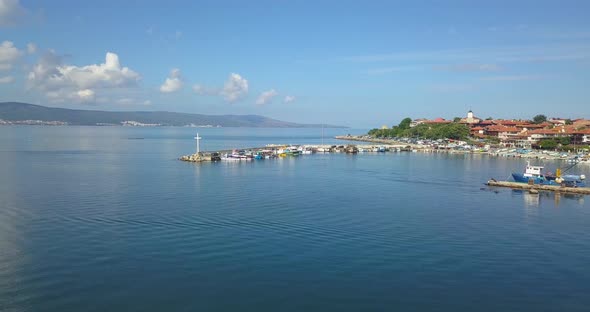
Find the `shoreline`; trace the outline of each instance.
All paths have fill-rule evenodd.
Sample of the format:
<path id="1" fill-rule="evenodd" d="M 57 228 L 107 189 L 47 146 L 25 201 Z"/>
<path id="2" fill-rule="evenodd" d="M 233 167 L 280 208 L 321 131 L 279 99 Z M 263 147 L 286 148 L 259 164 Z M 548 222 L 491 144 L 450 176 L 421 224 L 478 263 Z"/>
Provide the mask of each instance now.
<path id="1" fill-rule="evenodd" d="M 473 154 L 486 155 L 498 157 L 529 158 L 527 159 L 560 160 L 568 161 L 578 156 L 578 154 L 567 152 L 563 152 L 536 150 L 528 150 L 522 153 L 518 152 L 519 148 L 501 148 L 479 149 L 475 150 L 471 149 L 459 149 L 447 147 L 441 148 L 434 148 L 431 146 L 417 144 L 413 144 L 387 139 L 380 139 L 357 136 L 336 136 L 335 139 L 340 140 L 364 142 L 385 144 L 386 145 L 403 145 L 411 148 L 417 152 L 438 153 L 461 154 Z M 585 160 L 580 162 L 590 164 L 590 158 L 586 156 Z"/>

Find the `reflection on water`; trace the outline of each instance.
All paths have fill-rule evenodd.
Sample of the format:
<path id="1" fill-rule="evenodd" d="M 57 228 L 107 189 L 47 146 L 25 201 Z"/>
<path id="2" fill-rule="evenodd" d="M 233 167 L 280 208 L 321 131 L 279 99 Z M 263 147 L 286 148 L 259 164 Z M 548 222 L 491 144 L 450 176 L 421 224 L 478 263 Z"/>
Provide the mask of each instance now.
<path id="1" fill-rule="evenodd" d="M 540 202 L 540 194 L 532 194 L 528 192 L 523 192 L 523 196 L 525 205 L 525 207 L 538 207 Z"/>
<path id="2" fill-rule="evenodd" d="M 539 207 L 542 201 L 547 202 L 552 202 L 555 207 L 561 207 L 563 199 L 569 204 L 574 204 L 582 206 L 585 204 L 585 195 L 577 194 L 573 194 L 554 192 L 544 192 L 542 191 L 537 194 L 533 194 L 527 191 L 519 190 L 512 190 L 512 193 L 518 196 L 522 196 L 524 201 L 524 207 Z"/>

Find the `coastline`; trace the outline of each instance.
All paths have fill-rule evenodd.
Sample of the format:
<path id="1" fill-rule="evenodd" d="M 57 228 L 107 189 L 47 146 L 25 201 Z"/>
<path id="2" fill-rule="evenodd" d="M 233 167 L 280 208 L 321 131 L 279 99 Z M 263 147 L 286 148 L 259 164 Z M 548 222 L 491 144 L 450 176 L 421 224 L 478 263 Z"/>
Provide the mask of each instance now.
<path id="1" fill-rule="evenodd" d="M 340 140 L 383 144 L 390 146 L 403 146 L 409 148 L 413 151 L 417 152 L 436 153 L 465 154 L 478 154 L 499 157 L 527 158 L 532 159 L 562 160 L 566 161 L 571 160 L 578 155 L 574 153 L 536 150 L 527 150 L 527 152 L 518 152 L 519 149 L 515 148 L 500 148 L 478 149 L 461 149 L 445 147 L 443 148 L 435 148 L 431 145 L 413 144 L 398 141 L 389 139 L 378 139 L 365 136 L 336 136 L 335 139 Z M 590 159 L 587 159 L 581 162 L 590 164 Z"/>

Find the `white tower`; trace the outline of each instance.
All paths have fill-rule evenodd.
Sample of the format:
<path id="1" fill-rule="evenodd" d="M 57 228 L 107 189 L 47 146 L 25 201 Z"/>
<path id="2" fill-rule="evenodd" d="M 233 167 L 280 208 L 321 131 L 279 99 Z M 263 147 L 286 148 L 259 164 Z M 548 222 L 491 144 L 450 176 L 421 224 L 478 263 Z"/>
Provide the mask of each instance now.
<path id="1" fill-rule="evenodd" d="M 472 120 L 474 118 L 474 114 L 473 113 L 470 109 L 467 114 L 467 118 L 470 120 Z"/>
<path id="2" fill-rule="evenodd" d="M 200 152 L 200 140 L 203 138 L 199 137 L 199 136 L 198 132 L 197 134 L 194 138 L 196 141 L 196 154 L 198 155 Z"/>

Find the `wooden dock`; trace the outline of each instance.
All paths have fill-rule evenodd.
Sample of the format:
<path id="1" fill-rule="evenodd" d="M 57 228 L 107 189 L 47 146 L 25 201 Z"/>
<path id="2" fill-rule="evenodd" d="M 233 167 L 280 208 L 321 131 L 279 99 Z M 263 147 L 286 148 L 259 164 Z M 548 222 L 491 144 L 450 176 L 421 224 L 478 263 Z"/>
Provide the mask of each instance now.
<path id="1" fill-rule="evenodd" d="M 519 183 L 515 182 L 503 181 L 489 180 L 487 183 L 488 186 L 503 187 L 507 187 L 515 189 L 531 190 L 542 191 L 548 191 L 564 193 L 583 194 L 590 195 L 590 188 L 586 187 L 571 187 L 548 185 L 533 184 Z"/>

